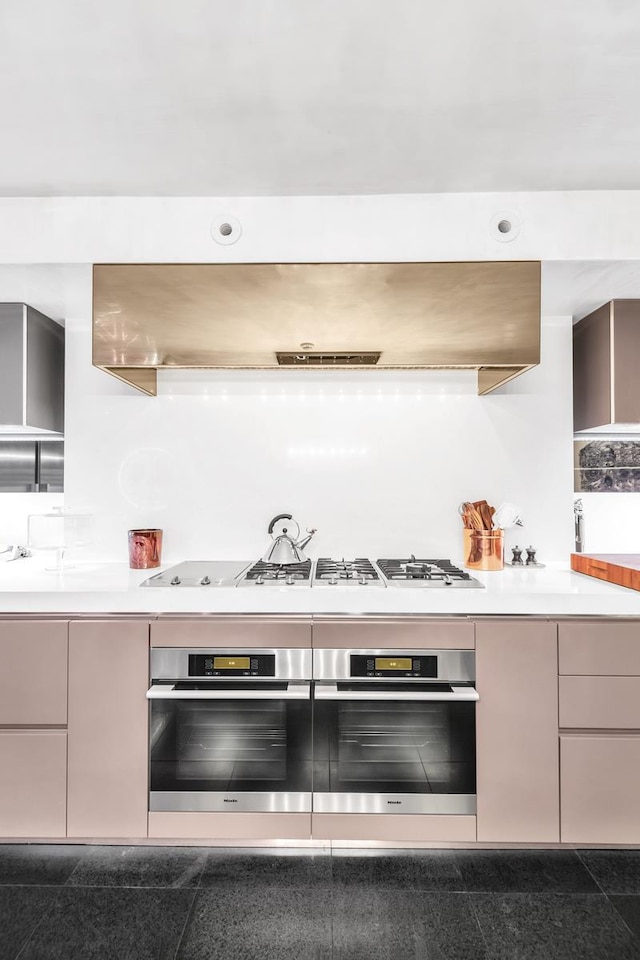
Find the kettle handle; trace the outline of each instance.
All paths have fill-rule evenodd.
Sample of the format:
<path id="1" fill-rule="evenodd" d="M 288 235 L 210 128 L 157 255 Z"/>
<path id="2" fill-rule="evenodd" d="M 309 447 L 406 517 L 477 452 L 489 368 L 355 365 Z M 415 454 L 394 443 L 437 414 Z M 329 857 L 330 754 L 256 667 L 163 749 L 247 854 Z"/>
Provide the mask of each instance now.
<path id="1" fill-rule="evenodd" d="M 293 518 L 291 514 L 282 513 L 284 514 L 278 515 L 272 519 L 269 525 L 268 529 L 268 533 L 272 534 L 275 525 L 279 520 L 284 519 L 292 520 Z"/>

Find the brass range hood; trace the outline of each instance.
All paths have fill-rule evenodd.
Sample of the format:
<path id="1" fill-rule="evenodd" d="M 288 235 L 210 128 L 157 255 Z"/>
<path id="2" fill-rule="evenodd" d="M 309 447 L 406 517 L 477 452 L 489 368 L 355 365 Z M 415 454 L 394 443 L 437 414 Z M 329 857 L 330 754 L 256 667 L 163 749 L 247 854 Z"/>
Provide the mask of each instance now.
<path id="1" fill-rule="evenodd" d="M 540 361 L 540 262 L 502 262 L 392 263 L 180 264 L 97 264 L 93 276 L 93 364 L 152 396 L 157 393 L 157 369 L 176 368 L 263 369 L 334 369 L 348 366 L 360 369 L 477 369 L 479 394 L 488 393 Z"/>

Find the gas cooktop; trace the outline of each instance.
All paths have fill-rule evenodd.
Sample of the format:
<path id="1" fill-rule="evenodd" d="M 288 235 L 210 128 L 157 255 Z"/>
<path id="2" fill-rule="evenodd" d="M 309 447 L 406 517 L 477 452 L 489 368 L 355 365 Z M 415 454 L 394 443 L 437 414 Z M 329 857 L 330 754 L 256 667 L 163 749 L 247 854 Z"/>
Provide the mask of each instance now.
<path id="1" fill-rule="evenodd" d="M 282 565 L 260 561 L 253 563 L 246 561 L 186 561 L 150 577 L 141 584 L 146 587 L 237 587 L 249 589 L 263 589 L 271 587 L 305 589 L 314 588 L 392 588 L 396 587 L 417 588 L 483 588 L 483 584 L 447 559 L 418 559 L 412 555 L 405 559 L 381 559 L 374 561 L 366 558 L 344 559 L 323 558 L 298 564 Z"/>

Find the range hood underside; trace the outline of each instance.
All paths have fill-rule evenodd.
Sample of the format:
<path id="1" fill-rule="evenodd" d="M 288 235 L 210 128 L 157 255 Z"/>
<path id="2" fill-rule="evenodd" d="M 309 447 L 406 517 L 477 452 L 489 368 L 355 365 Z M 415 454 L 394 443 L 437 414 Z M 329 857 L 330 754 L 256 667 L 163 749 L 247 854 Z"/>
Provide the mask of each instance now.
<path id="1" fill-rule="evenodd" d="M 536 262 L 481 262 L 477 263 L 199 264 L 98 265 L 94 266 L 93 364 L 151 395 L 156 395 L 156 369 L 169 368 L 243 369 L 333 369 L 351 366 L 360 369 L 478 369 L 478 393 L 487 393 L 540 362 L 540 264 Z"/>

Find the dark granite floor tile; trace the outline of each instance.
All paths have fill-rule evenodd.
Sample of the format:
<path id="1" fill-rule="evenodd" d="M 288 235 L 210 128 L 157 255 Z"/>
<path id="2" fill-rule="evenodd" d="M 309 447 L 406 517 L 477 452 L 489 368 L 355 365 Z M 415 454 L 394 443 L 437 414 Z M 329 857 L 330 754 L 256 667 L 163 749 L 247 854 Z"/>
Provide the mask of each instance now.
<path id="1" fill-rule="evenodd" d="M 638 960 L 640 956 L 640 940 L 636 939 L 604 895 L 562 894 L 471 894 L 473 904 L 487 948 L 487 955 L 493 960 Z"/>
<path id="2" fill-rule="evenodd" d="M 616 910 L 624 920 L 627 925 L 640 941 L 640 896 L 628 895 L 609 895 L 608 899 Z"/>
<path id="3" fill-rule="evenodd" d="M 64 884 L 84 855 L 87 848 L 79 845 L 33 844 L 0 844 L 0 884 L 23 885 L 21 884 L 51 885 Z"/>
<path id="4" fill-rule="evenodd" d="M 89 848 L 86 855 L 78 864 L 67 882 L 67 886 L 144 887 L 197 887 L 207 854 L 202 848 L 128 846 L 94 846 Z"/>
<path id="5" fill-rule="evenodd" d="M 0 886 L 0 960 L 13 960 L 26 943 L 55 900 L 58 891 L 49 887 L 29 886 Z"/>
<path id="6" fill-rule="evenodd" d="M 47 913 L 20 955 L 20 960 L 174 960 L 179 941 L 195 894 L 193 890 L 66 888 L 56 890 L 56 903 Z"/>
<path id="7" fill-rule="evenodd" d="M 640 850 L 579 850 L 578 855 L 605 893 L 624 894 L 640 894 Z"/>
<path id="8" fill-rule="evenodd" d="M 469 895 L 462 893 L 445 893 L 421 891 L 394 892 L 385 890 L 344 889 L 341 896 L 335 891 L 333 911 L 333 960 L 484 960 L 488 958 Z"/>
<path id="9" fill-rule="evenodd" d="M 199 890 L 176 960 L 331 960 L 331 894 L 327 888 L 310 888 L 269 887 L 265 884 L 246 887 L 239 883 L 226 887 L 221 885 Z"/>
<path id="10" fill-rule="evenodd" d="M 457 852 L 457 861 L 467 890 L 472 892 L 539 893 L 600 893 L 598 886 L 574 852 L 566 850 L 470 850 Z"/>
<path id="11" fill-rule="evenodd" d="M 640 896 L 621 896 L 616 893 L 611 893 L 608 897 L 609 902 L 620 915 L 633 934 L 640 940 Z"/>
<path id="12" fill-rule="evenodd" d="M 453 851 L 435 850 L 417 854 L 399 853 L 395 855 L 351 856 L 332 856 L 332 868 L 334 885 L 342 887 L 370 887 L 380 889 L 405 890 L 418 889 L 430 889 L 444 891 L 461 891 L 465 889 L 462 876 Z"/>
<path id="13" fill-rule="evenodd" d="M 331 857 L 327 855 L 283 854 L 276 852 L 232 852 L 221 850 L 208 852 L 201 879 L 201 887 L 208 887 L 223 884 L 239 884 L 241 888 L 262 885 L 284 887 L 298 887 L 302 885 L 329 885 L 331 881 Z"/>

